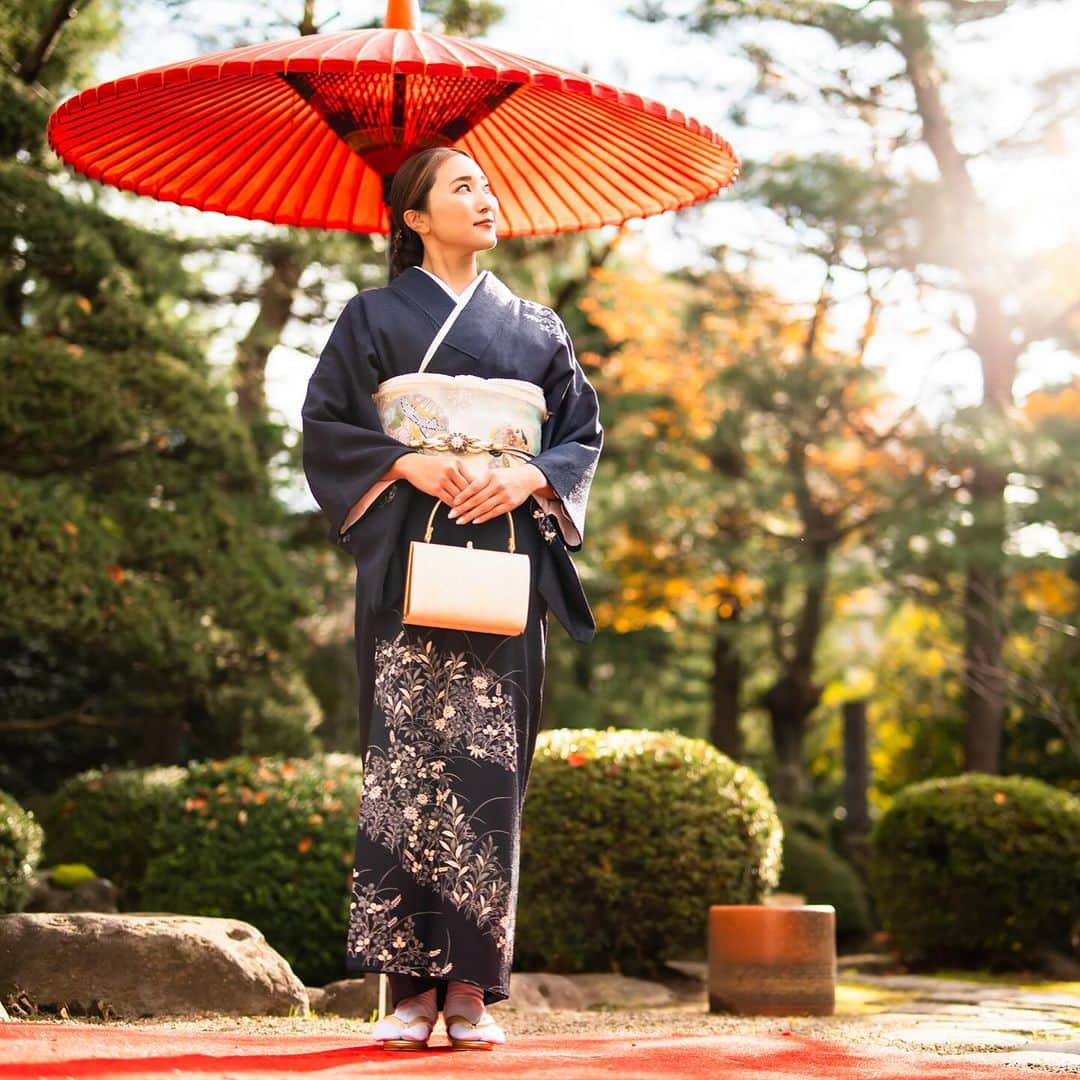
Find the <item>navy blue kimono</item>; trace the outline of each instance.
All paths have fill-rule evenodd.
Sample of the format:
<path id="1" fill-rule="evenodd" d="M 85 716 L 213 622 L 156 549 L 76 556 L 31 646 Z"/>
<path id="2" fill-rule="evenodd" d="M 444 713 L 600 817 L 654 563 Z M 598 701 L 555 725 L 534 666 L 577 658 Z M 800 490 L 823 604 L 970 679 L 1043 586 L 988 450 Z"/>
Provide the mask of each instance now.
<path id="1" fill-rule="evenodd" d="M 303 463 L 311 490 L 330 523 L 330 540 L 351 552 L 357 566 L 355 623 L 364 786 L 359 815 L 345 965 L 350 972 L 376 971 L 391 974 L 395 997 L 453 977 L 483 987 L 485 1005 L 507 998 L 513 948 L 521 814 L 539 724 L 549 608 L 578 643 L 591 641 L 597 628 L 570 552 L 582 548 L 588 497 L 604 439 L 596 393 L 579 364 L 564 323 L 551 308 L 519 297 L 487 270 L 425 369 L 429 372 L 523 379 L 542 387 L 548 409 L 538 454 L 529 460 L 546 475 L 557 498 L 531 496 L 513 511 L 518 550 L 530 554 L 532 584 L 526 631 L 513 637 L 401 623 L 405 568 L 410 541 L 422 539 L 434 499 L 404 480 L 380 480 L 395 459 L 413 449 L 383 432 L 371 394 L 387 378 L 416 372 L 429 344 L 455 304 L 448 292 L 419 267 L 409 267 L 385 287 L 363 290 L 349 301 L 333 329 L 309 384 L 303 411 Z M 505 550 L 508 532 L 506 516 L 459 526 L 442 512 L 435 515 L 434 542 Z"/>

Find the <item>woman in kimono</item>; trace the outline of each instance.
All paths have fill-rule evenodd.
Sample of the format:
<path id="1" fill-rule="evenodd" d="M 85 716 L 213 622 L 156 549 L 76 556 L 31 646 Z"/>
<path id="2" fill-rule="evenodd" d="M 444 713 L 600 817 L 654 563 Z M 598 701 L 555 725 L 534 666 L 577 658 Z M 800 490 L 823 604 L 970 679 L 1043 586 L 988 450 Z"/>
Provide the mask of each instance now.
<path id="1" fill-rule="evenodd" d="M 596 394 L 579 364 L 565 325 L 552 308 L 518 297 L 489 270 L 477 271 L 477 252 L 495 247 L 498 203 L 477 163 L 463 151 L 441 146 L 419 152 L 402 164 L 391 185 L 391 266 L 388 286 L 363 290 L 350 300 L 335 325 L 310 381 L 303 409 L 303 463 L 312 492 L 331 523 L 330 539 L 352 553 L 357 565 L 355 618 L 363 785 L 356 838 L 345 962 L 347 971 L 387 973 L 394 1010 L 375 1025 L 374 1038 L 386 1048 L 424 1048 L 440 1009 L 454 1048 L 489 1049 L 507 1038 L 485 1007 L 508 997 L 514 939 L 521 816 L 540 719 L 549 608 L 578 643 L 593 640 L 596 625 L 570 553 L 582 547 L 587 500 L 603 442 Z M 510 513 L 519 550 L 529 555 L 531 576 L 525 633 L 510 636 L 402 623 L 404 573 L 411 541 L 421 540 L 435 508 L 433 543 L 507 551 Z M 390 383 L 414 387 L 379 409 L 387 380 L 410 375 L 427 383 Z M 456 317 L 419 376 L 420 362 L 452 312 Z"/>

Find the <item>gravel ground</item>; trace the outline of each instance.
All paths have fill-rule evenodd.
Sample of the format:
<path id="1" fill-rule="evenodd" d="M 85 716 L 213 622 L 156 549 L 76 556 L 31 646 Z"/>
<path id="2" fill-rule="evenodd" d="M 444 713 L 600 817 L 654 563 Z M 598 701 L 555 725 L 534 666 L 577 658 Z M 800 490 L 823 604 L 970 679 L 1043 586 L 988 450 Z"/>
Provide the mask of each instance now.
<path id="1" fill-rule="evenodd" d="M 1003 1022 L 1002 1008 L 992 1000 L 960 1006 L 951 1005 L 948 980 L 933 985 L 941 1000 L 935 1001 L 933 992 L 901 992 L 904 980 L 879 980 L 879 986 L 860 985 L 858 974 L 838 982 L 837 1014 L 831 1016 L 744 1017 L 708 1012 L 707 997 L 699 980 L 677 976 L 663 980 L 676 996 L 676 1002 L 659 1008 L 597 1007 L 582 1011 L 565 1009 L 542 1011 L 515 1008 L 509 1000 L 489 1007 L 512 1041 L 517 1036 L 552 1036 L 572 1034 L 641 1036 L 670 1034 L 757 1035 L 788 1031 L 852 1048 L 887 1049 L 939 1056 L 963 1054 L 999 1055 L 1002 1064 L 1022 1065 L 1032 1071 L 1080 1072 L 1080 1054 L 1054 1055 L 1059 1060 L 1046 1064 L 1009 1058 L 1023 1050 L 1017 1039 L 1035 1044 L 1040 1038 L 1037 1028 L 1028 1029 L 1029 1018 L 1046 1019 L 1049 1012 L 1068 1031 L 1080 1022 L 1080 995 L 1071 993 L 1061 999 L 1064 1007 L 1042 1005 L 1043 1013 L 1023 1009 L 1021 987 L 1011 1001 L 1011 1024 Z M 325 1014 L 292 1017 L 250 1016 L 235 1017 L 209 1013 L 181 1017 L 123 1020 L 41 1014 L 28 1018 L 28 1022 L 106 1024 L 112 1027 L 177 1032 L 232 1032 L 244 1034 L 329 1035 L 365 1041 L 372 1028 L 371 1021 Z M 436 1041 L 445 1037 L 441 1018 L 434 1029 Z M 1042 1040 L 1040 1049 L 1053 1050 L 1057 1038 Z"/>
<path id="2" fill-rule="evenodd" d="M 891 1037 L 889 1028 L 874 1024 L 873 1016 L 789 1017 L 739 1017 L 723 1014 L 708 1014 L 705 1004 L 684 1002 L 660 1008 L 527 1011 L 496 1005 L 489 1008 L 512 1040 L 515 1036 L 579 1034 L 601 1035 L 724 1034 L 762 1034 L 789 1031 L 830 1041 L 855 1049 L 866 1047 L 948 1055 L 993 1051 L 1015 1051 L 1016 1043 L 1005 1038 L 998 1046 L 982 1037 L 977 1043 L 966 1043 L 961 1039 L 944 1046 L 936 1044 L 920 1046 L 907 1039 Z M 369 1021 L 325 1015 L 306 1017 L 231 1017 L 210 1014 L 198 1016 L 117 1021 L 90 1017 L 71 1017 L 73 1021 L 124 1028 L 199 1032 L 214 1031 L 253 1034 L 322 1034 L 364 1039 L 373 1027 Z M 39 1015 L 30 1022 L 67 1023 L 62 1017 Z M 440 1018 L 433 1037 L 443 1038 L 443 1026 Z M 1045 1067 L 1060 1072 L 1061 1065 Z M 1027 1065 L 1036 1072 L 1041 1066 Z"/>

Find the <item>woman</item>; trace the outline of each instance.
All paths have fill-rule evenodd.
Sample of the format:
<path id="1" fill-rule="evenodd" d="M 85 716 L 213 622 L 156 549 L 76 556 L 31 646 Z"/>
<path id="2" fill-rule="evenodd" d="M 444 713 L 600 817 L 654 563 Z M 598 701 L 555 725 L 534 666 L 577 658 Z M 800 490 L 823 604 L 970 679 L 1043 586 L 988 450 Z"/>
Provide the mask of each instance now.
<path id="1" fill-rule="evenodd" d="M 395 1011 L 378 1022 L 373 1037 L 387 1048 L 424 1048 L 440 1008 L 453 1046 L 488 1050 L 507 1037 L 484 1006 L 508 998 L 518 886 L 520 819 L 540 718 L 549 607 L 574 639 L 585 644 L 596 634 L 593 616 L 569 552 L 582 547 L 587 500 L 603 441 L 596 394 L 580 366 L 564 324 L 551 308 L 517 297 L 490 271 L 477 272 L 477 252 L 495 247 L 497 202 L 478 163 L 461 150 L 441 146 L 419 152 L 402 164 L 391 186 L 391 281 L 387 287 L 363 290 L 348 302 L 321 354 L 303 406 L 304 466 L 313 495 L 332 523 L 330 538 L 350 551 L 357 564 L 356 637 L 364 782 L 357 829 L 346 956 L 347 971 L 387 973 Z M 511 515 L 518 550 L 528 554 L 532 571 L 525 633 L 512 636 L 402 624 L 403 575 L 411 540 L 421 540 L 435 508 L 433 542 L 506 551 Z M 417 368 L 452 313 L 454 317 L 423 373 Z"/>

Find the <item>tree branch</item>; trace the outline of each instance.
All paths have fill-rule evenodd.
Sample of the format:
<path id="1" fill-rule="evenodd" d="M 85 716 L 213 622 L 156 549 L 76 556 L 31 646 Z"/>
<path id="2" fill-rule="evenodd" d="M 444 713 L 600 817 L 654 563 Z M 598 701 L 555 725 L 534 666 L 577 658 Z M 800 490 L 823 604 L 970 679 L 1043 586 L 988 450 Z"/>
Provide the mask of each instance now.
<path id="1" fill-rule="evenodd" d="M 91 715 L 84 711 L 99 699 L 96 695 L 85 700 L 73 709 L 44 718 L 17 718 L 0 720 L 0 733 L 44 731 L 75 724 L 83 726 L 120 730 L 126 726 L 125 721 Z"/>
<path id="2" fill-rule="evenodd" d="M 68 21 L 76 17 L 78 13 L 76 0 L 58 0 L 50 14 L 38 38 L 24 56 L 15 71 L 16 78 L 28 85 L 36 81 L 63 28 Z M 85 0 L 84 7 L 92 1 Z"/>

